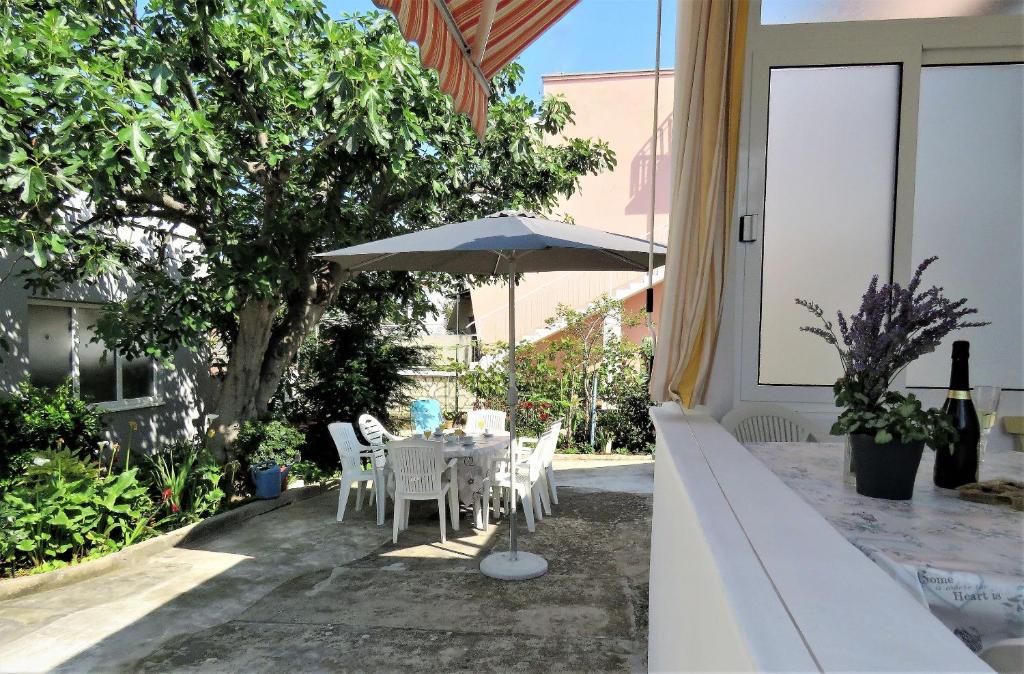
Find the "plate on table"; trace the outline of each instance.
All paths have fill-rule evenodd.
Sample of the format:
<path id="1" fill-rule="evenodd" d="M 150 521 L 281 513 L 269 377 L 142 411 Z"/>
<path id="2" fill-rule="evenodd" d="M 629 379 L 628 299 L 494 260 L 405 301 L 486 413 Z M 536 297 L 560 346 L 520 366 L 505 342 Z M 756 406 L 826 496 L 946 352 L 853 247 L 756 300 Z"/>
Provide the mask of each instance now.
<path id="1" fill-rule="evenodd" d="M 471 436 L 466 435 L 462 438 L 460 442 L 461 445 L 467 447 L 473 446 L 475 443 L 475 439 Z"/>

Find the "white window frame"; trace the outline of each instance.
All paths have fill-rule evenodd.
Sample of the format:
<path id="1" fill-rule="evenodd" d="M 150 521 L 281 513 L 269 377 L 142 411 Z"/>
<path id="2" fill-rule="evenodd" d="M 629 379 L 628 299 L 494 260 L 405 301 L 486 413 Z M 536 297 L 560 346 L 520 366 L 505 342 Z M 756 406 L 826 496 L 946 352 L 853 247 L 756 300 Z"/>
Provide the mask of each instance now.
<path id="1" fill-rule="evenodd" d="M 735 216 L 754 215 L 759 224 L 763 219 L 768 116 L 768 87 L 771 68 L 778 67 L 896 64 L 901 67 L 892 254 L 892 279 L 906 283 L 912 275 L 914 263 L 911 257 L 921 67 L 932 65 L 970 65 L 1024 62 L 1024 15 L 797 24 L 760 25 L 760 0 L 752 0 L 750 8 L 735 210 Z M 775 385 L 759 383 L 762 247 L 760 232 L 755 243 L 738 243 L 735 268 L 738 296 L 735 305 L 735 351 L 734 390 L 738 401 L 772 401 L 792 403 L 808 411 L 832 411 L 834 407 L 831 385 Z M 899 376 L 893 386 L 905 388 L 905 375 Z"/>
<path id="2" fill-rule="evenodd" d="M 101 401 L 89 404 L 89 406 L 106 412 L 115 412 L 159 406 L 165 402 L 159 394 L 160 388 L 160 370 L 154 358 L 152 362 L 153 372 L 153 395 L 127 399 L 123 398 L 123 380 L 122 369 L 124 361 L 116 349 L 108 350 L 114 356 L 116 384 L 115 390 L 117 399 L 112 401 Z M 81 308 L 96 309 L 101 308 L 101 304 L 33 298 L 28 301 L 28 306 L 49 306 L 69 309 L 71 313 L 71 379 L 75 396 L 80 398 L 80 329 L 77 311 Z M 30 363 L 31 368 L 31 355 L 29 355 Z"/>

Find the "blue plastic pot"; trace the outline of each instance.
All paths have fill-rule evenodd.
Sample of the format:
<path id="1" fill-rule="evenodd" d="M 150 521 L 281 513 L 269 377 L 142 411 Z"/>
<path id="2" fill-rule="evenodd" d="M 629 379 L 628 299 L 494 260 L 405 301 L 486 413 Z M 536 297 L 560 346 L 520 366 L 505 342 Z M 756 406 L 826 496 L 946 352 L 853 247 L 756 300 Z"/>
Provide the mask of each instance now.
<path id="1" fill-rule="evenodd" d="M 255 494 L 257 498 L 264 499 L 274 499 L 279 497 L 281 492 L 282 473 L 280 467 L 275 463 L 267 465 L 253 468 L 251 474 L 252 479 L 255 486 Z"/>

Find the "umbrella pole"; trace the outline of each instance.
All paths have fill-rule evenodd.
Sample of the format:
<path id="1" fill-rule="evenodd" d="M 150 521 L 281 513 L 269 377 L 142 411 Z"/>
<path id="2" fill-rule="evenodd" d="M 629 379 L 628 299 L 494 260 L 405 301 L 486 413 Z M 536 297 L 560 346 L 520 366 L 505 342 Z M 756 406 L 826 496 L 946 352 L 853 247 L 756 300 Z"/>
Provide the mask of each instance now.
<path id="1" fill-rule="evenodd" d="M 516 414 L 518 401 L 515 367 L 515 284 L 516 266 L 514 256 L 509 260 L 509 332 L 508 355 L 508 381 L 507 404 L 509 412 L 509 456 L 511 495 L 509 538 L 510 559 L 516 562 L 518 555 L 517 526 L 517 501 L 515 493 L 516 470 L 515 453 L 516 427 Z"/>
<path id="2" fill-rule="evenodd" d="M 515 489 L 516 473 L 515 441 L 516 437 L 516 412 L 518 397 L 515 374 L 515 288 L 516 266 L 514 253 L 508 257 L 509 307 L 508 385 L 507 403 L 509 410 L 509 482 L 510 486 L 509 533 L 509 550 L 505 552 L 492 552 L 481 561 L 480 568 L 482 575 L 501 580 L 525 580 L 543 575 L 547 570 L 547 561 L 541 556 L 528 552 L 518 551 L 517 528 L 517 498 Z"/>

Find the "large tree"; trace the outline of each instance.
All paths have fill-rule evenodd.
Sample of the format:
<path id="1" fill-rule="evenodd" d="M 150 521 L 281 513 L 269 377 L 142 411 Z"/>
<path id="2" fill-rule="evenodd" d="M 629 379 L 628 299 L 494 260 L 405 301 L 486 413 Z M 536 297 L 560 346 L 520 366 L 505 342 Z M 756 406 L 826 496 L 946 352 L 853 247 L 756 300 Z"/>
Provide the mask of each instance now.
<path id="1" fill-rule="evenodd" d="M 426 289 L 444 283 L 443 277 L 369 273 L 353 279 L 313 256 L 316 252 L 512 207 L 549 211 L 578 187 L 578 177 L 612 167 L 615 157 L 602 141 L 560 137 L 572 114 L 564 100 L 549 98 L 538 104 L 515 92 L 523 71 L 514 65 L 495 77 L 487 138 L 480 143 L 466 118 L 458 114 L 388 14 L 328 18 L 321 0 L 152 0 L 140 10 L 132 0 L 8 0 L 0 16 L 0 245 L 21 246 L 35 264 L 24 280 L 42 292 L 72 280 L 95 280 L 109 273 L 125 273 L 135 281 L 128 300 L 108 306 L 99 328 L 107 344 L 127 354 L 167 359 L 178 348 L 202 349 L 213 336 L 228 352 L 228 364 L 214 408 L 229 439 L 237 422 L 263 413 L 305 336 L 340 293 L 385 293 L 401 299 L 407 316 L 423 314 Z M 194 238 L 184 251 L 171 251 L 168 235 L 173 228 Z M 143 243 L 123 236 L 126 226 L 147 233 Z"/>

